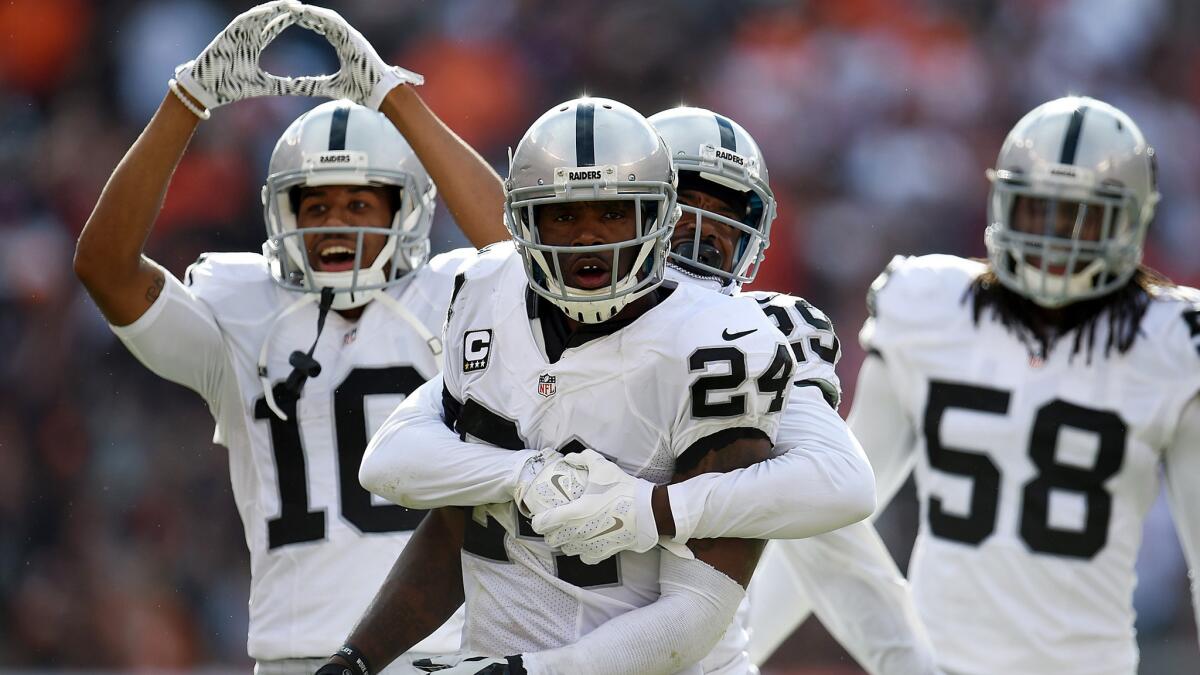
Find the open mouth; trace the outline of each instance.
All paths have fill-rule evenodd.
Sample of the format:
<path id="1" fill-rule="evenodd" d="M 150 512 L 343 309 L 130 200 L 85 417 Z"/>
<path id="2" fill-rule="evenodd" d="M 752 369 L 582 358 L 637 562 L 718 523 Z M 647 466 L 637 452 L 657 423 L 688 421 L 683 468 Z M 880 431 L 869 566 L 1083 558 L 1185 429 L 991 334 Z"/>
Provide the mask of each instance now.
<path id="1" fill-rule="evenodd" d="M 355 248 L 343 242 L 329 241 L 318 245 L 313 263 L 315 268 L 319 271 L 328 272 L 340 272 L 352 270 L 354 266 L 355 256 Z"/>
<path id="2" fill-rule="evenodd" d="M 706 240 L 702 240 L 697 248 L 691 236 L 673 243 L 672 252 L 684 260 L 675 263 L 681 263 L 690 270 L 706 274 L 707 272 L 686 263 L 694 261 L 718 270 L 724 269 L 724 257 L 720 250 Z"/>
<path id="3" fill-rule="evenodd" d="M 594 290 L 609 285 L 611 281 L 611 267 L 606 261 L 597 256 L 584 254 L 574 258 L 568 266 L 568 272 L 567 285 L 584 290 Z"/>

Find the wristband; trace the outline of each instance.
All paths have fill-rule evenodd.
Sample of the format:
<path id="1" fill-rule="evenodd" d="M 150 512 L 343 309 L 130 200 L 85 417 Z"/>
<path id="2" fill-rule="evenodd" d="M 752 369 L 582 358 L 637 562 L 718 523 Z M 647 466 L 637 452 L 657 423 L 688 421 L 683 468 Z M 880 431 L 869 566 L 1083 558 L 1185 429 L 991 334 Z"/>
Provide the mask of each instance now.
<path id="1" fill-rule="evenodd" d="M 345 643 L 339 648 L 335 654 L 348 661 L 352 665 L 357 668 L 359 675 L 371 675 L 372 672 L 366 659 L 359 650 L 349 643 Z"/>
<path id="2" fill-rule="evenodd" d="M 189 97 L 181 91 L 182 87 L 178 83 L 176 79 L 170 78 L 168 85 L 170 90 L 185 106 L 189 110 L 201 120 L 208 120 L 211 116 L 211 110 L 201 110 Z"/>

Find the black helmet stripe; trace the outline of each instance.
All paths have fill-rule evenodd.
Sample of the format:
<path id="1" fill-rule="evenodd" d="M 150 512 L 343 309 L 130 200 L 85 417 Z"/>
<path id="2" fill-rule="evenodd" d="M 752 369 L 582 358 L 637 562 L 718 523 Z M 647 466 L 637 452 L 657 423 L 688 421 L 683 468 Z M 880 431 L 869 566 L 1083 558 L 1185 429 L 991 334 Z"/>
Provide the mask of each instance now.
<path id="1" fill-rule="evenodd" d="M 594 127 L 594 104 L 590 102 L 583 102 L 577 105 L 576 120 L 576 150 L 577 166 L 582 167 L 595 166 Z"/>
<path id="2" fill-rule="evenodd" d="M 1084 116 L 1087 110 L 1087 106 L 1081 104 L 1073 111 L 1064 139 L 1059 159 L 1059 163 L 1069 165 L 1074 163 L 1079 141 Z"/>
<path id="3" fill-rule="evenodd" d="M 350 113 L 350 107 L 346 105 L 335 108 L 332 116 L 329 136 L 328 149 L 330 151 L 345 150 L 347 126 Z"/>
<path id="4" fill-rule="evenodd" d="M 735 134 L 730 120 L 720 115 L 713 114 L 719 128 L 721 148 L 734 152 L 737 151 Z"/>

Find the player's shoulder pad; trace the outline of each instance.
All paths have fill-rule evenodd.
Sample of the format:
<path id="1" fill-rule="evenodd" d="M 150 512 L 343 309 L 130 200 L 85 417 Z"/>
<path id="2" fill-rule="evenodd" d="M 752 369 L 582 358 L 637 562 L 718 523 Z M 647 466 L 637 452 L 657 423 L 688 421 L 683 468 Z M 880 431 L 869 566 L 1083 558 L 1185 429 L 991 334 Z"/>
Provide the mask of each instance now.
<path id="1" fill-rule="evenodd" d="M 920 256 L 895 256 L 870 286 L 867 297 L 867 307 L 871 316 L 926 323 L 960 311 L 969 286 L 987 269 L 983 263 L 951 255 L 933 254 Z"/>
<path id="2" fill-rule="evenodd" d="M 1200 376 L 1200 291 L 1191 287 L 1177 286 L 1157 289 L 1144 316 L 1138 340 L 1145 338 L 1153 347 L 1152 351 L 1165 359 L 1166 372 L 1181 376 L 1186 375 Z"/>
<path id="3" fill-rule="evenodd" d="M 774 345 L 787 342 L 786 337 L 756 303 L 743 298 L 729 296 L 681 284 L 675 292 L 685 294 L 679 306 L 679 315 L 672 318 L 673 332 L 678 352 L 686 356 L 695 348 L 723 345 L 734 346 L 746 352 L 764 352 L 769 355 L 774 353 Z"/>
<path id="4" fill-rule="evenodd" d="M 521 266 L 520 257 L 517 252 L 515 243 L 511 240 L 505 240 L 485 247 L 474 253 L 472 257 L 459 267 L 458 273 L 463 274 L 467 280 L 483 279 L 502 274 L 513 265 Z"/>
<path id="5" fill-rule="evenodd" d="M 227 319 L 255 319 L 272 310 L 278 302 L 279 293 L 285 293 L 275 282 L 271 275 L 266 259 L 260 254 L 248 252 L 219 252 L 202 254 L 185 272 L 183 281 L 191 293 L 208 305 L 214 313 Z"/>
<path id="6" fill-rule="evenodd" d="M 452 277 L 473 263 L 479 255 L 478 251 L 469 247 L 465 247 L 442 253 L 431 258 L 424 267 L 434 275 Z"/>
<path id="7" fill-rule="evenodd" d="M 187 268 L 182 282 L 196 295 L 211 302 L 218 299 L 245 292 L 249 285 L 261 284 L 268 287 L 274 284 L 270 274 L 266 259 L 260 254 L 248 252 L 219 252 L 201 254 L 195 262 Z"/>
<path id="8" fill-rule="evenodd" d="M 802 297 L 781 292 L 765 291 L 751 291 L 734 296 L 752 299 L 759 309 L 772 319 L 790 342 L 816 334 L 820 331 L 836 332 L 831 319 L 826 313 Z"/>

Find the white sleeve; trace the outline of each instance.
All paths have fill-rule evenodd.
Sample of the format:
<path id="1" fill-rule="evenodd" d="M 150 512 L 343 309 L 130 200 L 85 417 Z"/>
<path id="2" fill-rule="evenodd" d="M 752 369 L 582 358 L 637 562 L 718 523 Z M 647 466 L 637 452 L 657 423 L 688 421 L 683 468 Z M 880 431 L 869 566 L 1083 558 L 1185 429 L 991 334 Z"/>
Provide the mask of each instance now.
<path id="1" fill-rule="evenodd" d="M 660 559 L 661 595 L 655 602 L 614 617 L 569 646 L 523 655 L 523 661 L 529 675 L 647 675 L 700 672 L 699 661 L 708 654 L 725 633 L 745 595 L 740 584 L 702 561 L 682 558 L 664 552 Z"/>
<path id="2" fill-rule="evenodd" d="M 224 377 L 229 377 L 229 360 L 222 333 L 209 307 L 170 273 L 160 268 L 165 278 L 165 285 L 159 297 L 135 322 L 125 326 L 110 326 L 113 332 L 139 361 L 157 375 L 198 392 L 208 404 L 215 417 L 218 413 L 219 395 Z"/>
<path id="3" fill-rule="evenodd" d="M 408 508 L 428 509 L 446 506 L 471 506 L 512 501 L 519 475 L 527 460 L 539 453 L 532 450 L 510 450 L 473 442 L 465 442 L 446 425 L 443 400 L 444 378 L 439 374 L 414 391 L 389 417 L 370 440 L 359 471 L 360 484 L 368 491 Z"/>
<path id="4" fill-rule="evenodd" d="M 807 616 L 809 606 L 793 599 L 807 600 L 822 623 L 847 651 L 872 675 L 920 675 L 938 673 L 930 640 L 917 614 L 907 584 L 874 528 L 864 521 L 833 532 L 803 540 L 771 541 L 751 585 L 751 655 L 755 663 L 762 663 Z"/>
<path id="5" fill-rule="evenodd" d="M 852 408 L 847 418 L 850 429 L 861 444 L 875 473 L 878 510 L 882 510 L 904 483 L 915 462 L 915 432 L 911 422 L 891 385 L 886 366 L 881 357 L 870 354 L 861 367 Z"/>
<path id="6" fill-rule="evenodd" d="M 794 387 L 778 429 L 776 447 L 784 453 L 749 467 L 723 473 L 704 474 L 667 487 L 676 528 L 675 542 L 684 543 L 690 539 L 723 537 L 765 539 L 809 537 L 862 520 L 874 512 L 875 486 L 871 467 L 848 427 L 816 387 Z"/>
<path id="7" fill-rule="evenodd" d="M 1172 513 L 1189 568 L 1189 575 L 1194 612 L 1200 624 L 1200 396 L 1194 398 L 1184 407 L 1173 441 L 1165 452 L 1165 464 L 1168 492 Z"/>

